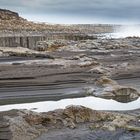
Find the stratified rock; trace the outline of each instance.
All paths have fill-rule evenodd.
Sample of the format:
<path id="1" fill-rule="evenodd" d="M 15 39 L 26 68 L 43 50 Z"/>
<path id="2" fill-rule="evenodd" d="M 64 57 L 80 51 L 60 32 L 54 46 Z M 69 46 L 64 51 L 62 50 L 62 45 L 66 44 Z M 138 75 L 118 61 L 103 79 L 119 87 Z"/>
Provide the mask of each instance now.
<path id="1" fill-rule="evenodd" d="M 1 122 L 0 120 L 0 139 L 3 140 L 10 140 L 12 136 L 12 134 L 9 128 L 10 126 L 10 125 L 6 120 L 2 120 Z"/>

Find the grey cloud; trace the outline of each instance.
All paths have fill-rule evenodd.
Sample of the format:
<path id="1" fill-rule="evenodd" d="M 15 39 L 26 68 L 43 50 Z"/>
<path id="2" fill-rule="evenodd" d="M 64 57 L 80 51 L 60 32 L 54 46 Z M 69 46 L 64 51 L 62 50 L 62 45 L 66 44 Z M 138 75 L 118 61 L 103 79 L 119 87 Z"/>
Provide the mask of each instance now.
<path id="1" fill-rule="evenodd" d="M 139 16 L 140 10 L 140 1 L 138 0 L 133 1 L 131 0 L 68 0 L 70 1 L 66 0 L 0 0 L 0 5 L 1 8 L 5 8 L 17 11 L 23 14 L 44 14 L 42 15 L 49 14 L 54 14 L 59 16 L 63 15 L 64 16 L 74 16 L 72 15 L 79 17 L 79 16 L 85 18 L 103 18 L 115 20 L 116 19 L 130 19 L 135 20 L 140 19 L 140 14 Z"/>

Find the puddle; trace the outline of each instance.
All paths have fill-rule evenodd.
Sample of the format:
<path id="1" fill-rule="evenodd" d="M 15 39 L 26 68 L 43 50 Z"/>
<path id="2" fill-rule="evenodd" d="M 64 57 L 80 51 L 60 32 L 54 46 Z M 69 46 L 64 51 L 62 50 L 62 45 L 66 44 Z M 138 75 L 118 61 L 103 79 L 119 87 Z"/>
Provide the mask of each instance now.
<path id="1" fill-rule="evenodd" d="M 57 109 L 63 109 L 67 106 L 72 105 L 80 105 L 96 110 L 117 110 L 115 111 L 124 110 L 130 110 L 139 109 L 140 107 L 140 98 L 132 102 L 126 103 L 121 103 L 114 100 L 100 99 L 102 98 L 92 97 L 85 97 L 83 98 L 65 99 L 57 101 L 50 101 L 40 102 L 32 103 L 20 104 L 8 105 L 0 106 L 0 111 L 7 111 L 13 109 L 26 109 L 33 110 L 37 112 L 46 112 L 51 111 Z"/>

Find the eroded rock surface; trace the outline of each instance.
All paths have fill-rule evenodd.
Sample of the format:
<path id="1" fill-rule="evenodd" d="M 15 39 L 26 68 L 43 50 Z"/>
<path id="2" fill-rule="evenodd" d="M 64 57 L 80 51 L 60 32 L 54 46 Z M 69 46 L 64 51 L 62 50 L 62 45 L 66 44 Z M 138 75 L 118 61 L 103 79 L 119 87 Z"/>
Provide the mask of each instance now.
<path id="1" fill-rule="evenodd" d="M 7 123 L 0 123 L 0 133 L 1 138 L 4 138 L 4 133 L 7 129 L 9 131 L 9 135 L 7 132 L 7 136 L 6 139 L 17 140 L 32 140 L 36 138 L 41 136 L 43 133 L 47 134 L 50 130 L 67 128 L 67 127 L 71 129 L 77 128 L 80 124 L 84 123 L 88 123 L 89 131 L 93 130 L 94 129 L 102 130 L 115 131 L 118 129 L 123 129 L 127 131 L 134 131 L 139 132 L 140 127 L 136 124 L 139 120 L 138 116 L 129 115 L 110 112 L 105 112 L 97 111 L 81 106 L 70 106 L 65 109 L 61 109 L 44 113 L 37 113 L 30 111 L 24 110 L 20 110 L 14 111 L 13 115 L 10 115 L 10 112 L 1 112 L 1 115 L 3 119 Z M 9 136 L 10 138 L 7 137 Z"/>

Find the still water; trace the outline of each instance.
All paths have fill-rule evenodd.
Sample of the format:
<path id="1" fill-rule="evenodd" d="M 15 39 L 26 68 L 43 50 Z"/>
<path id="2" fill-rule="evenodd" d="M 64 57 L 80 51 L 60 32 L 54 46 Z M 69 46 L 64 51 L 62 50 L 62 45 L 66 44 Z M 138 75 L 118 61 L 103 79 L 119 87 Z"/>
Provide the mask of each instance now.
<path id="1" fill-rule="evenodd" d="M 33 110 L 37 112 L 44 112 L 51 111 L 57 109 L 63 109 L 67 106 L 72 105 L 81 105 L 92 109 L 99 110 L 130 110 L 139 109 L 140 107 L 140 98 L 132 102 L 126 103 L 121 103 L 111 99 L 111 100 L 104 99 L 95 97 L 83 97 L 83 98 L 65 99 L 57 101 L 47 101 L 32 103 L 21 104 L 7 105 L 0 106 L 0 111 L 5 111 L 13 109 L 26 109 Z"/>

